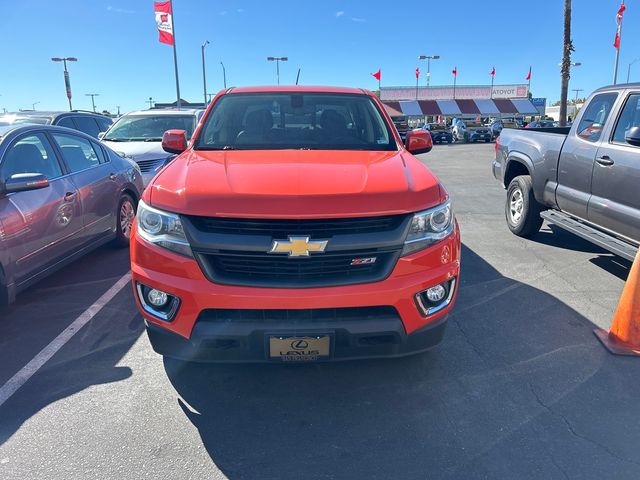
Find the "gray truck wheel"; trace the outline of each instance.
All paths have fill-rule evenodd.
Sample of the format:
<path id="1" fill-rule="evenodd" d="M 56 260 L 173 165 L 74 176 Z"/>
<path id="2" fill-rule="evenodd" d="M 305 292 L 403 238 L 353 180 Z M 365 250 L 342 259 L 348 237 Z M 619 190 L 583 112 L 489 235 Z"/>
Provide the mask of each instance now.
<path id="1" fill-rule="evenodd" d="M 533 194 L 531 177 L 527 175 L 515 177 L 510 183 L 507 190 L 507 198 L 505 206 L 505 214 L 508 226 L 511 232 L 518 236 L 527 238 L 536 234 L 539 230 L 543 222 L 540 216 L 541 206 L 535 199 Z"/>

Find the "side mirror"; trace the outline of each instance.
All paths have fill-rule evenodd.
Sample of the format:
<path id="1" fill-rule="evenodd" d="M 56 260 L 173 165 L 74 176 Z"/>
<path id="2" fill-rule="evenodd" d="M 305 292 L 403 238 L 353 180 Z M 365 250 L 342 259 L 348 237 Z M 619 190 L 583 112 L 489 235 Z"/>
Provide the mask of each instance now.
<path id="1" fill-rule="evenodd" d="M 102 140 L 104 137 L 106 132 L 99 132 L 97 138 L 98 140 Z"/>
<path id="2" fill-rule="evenodd" d="M 629 144 L 633 146 L 640 146 L 640 127 L 636 126 L 637 127 L 632 127 L 625 137 L 625 141 Z"/>
<path id="3" fill-rule="evenodd" d="M 185 130 L 179 130 L 178 129 L 165 131 L 162 138 L 162 147 L 166 152 L 175 154 L 179 154 L 186 150 L 187 146 L 186 138 L 185 134 Z"/>
<path id="4" fill-rule="evenodd" d="M 49 181 L 45 175 L 38 173 L 21 173 L 19 174 L 14 174 L 6 180 L 2 186 L 1 193 L 3 194 L 14 193 L 24 191 L 28 191 L 49 187 Z"/>
<path id="5" fill-rule="evenodd" d="M 407 133 L 406 142 L 406 148 L 411 154 L 416 154 L 426 153 L 432 150 L 433 144 L 431 136 L 429 132 L 424 130 L 414 130 Z"/>

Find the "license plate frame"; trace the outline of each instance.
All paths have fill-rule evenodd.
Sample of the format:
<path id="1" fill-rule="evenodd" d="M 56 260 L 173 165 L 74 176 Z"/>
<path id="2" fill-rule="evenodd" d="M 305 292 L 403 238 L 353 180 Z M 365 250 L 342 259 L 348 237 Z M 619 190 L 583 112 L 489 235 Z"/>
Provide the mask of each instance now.
<path id="1" fill-rule="evenodd" d="M 284 363 L 315 363 L 329 360 L 332 356 L 334 347 L 334 338 L 333 334 L 324 332 L 320 333 L 305 333 L 304 334 L 274 333 L 265 334 L 265 353 L 268 360 L 273 362 Z"/>

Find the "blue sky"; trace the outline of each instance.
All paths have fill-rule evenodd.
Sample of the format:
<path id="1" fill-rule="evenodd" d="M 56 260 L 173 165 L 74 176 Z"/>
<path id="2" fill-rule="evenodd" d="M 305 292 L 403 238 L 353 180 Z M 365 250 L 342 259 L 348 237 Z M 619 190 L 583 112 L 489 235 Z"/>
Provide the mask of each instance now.
<path id="1" fill-rule="evenodd" d="M 439 54 L 442 59 L 432 63 L 432 85 L 452 83 L 451 69 L 458 66 L 458 84 L 489 84 L 491 67 L 496 66 L 496 83 L 523 83 L 529 65 L 533 65 L 532 92 L 553 100 L 559 99 L 559 63 L 562 51 L 563 0 L 492 1 L 418 2 L 312 0 L 173 0 L 182 98 L 198 102 L 202 97 L 200 45 L 207 39 L 212 43 L 206 49 L 208 86 L 211 93 L 223 87 L 220 60 L 226 65 L 228 85 L 275 84 L 275 65 L 264 60 L 268 56 L 289 56 L 290 62 L 281 65 L 281 83 L 294 83 L 297 69 L 301 68 L 301 84 L 358 86 L 373 89 L 378 85 L 370 73 L 382 68 L 382 85 L 413 85 L 416 65 L 425 73 L 426 64 L 415 59 L 419 54 Z M 0 109 L 16 110 L 40 101 L 36 109 L 67 109 L 61 65 L 48 60 L 54 56 L 76 56 L 80 60 L 70 66 L 74 108 L 91 109 L 91 99 L 84 94 L 97 92 L 96 106 L 114 111 L 118 104 L 123 112 L 144 107 L 149 95 L 160 102 L 175 100 L 172 48 L 158 42 L 152 0 L 38 0 L 4 1 L 0 23 L 3 41 L 3 68 L 0 77 Z M 584 64 L 573 71 L 570 88 L 584 88 L 583 95 L 613 80 L 615 16 L 620 0 L 573 0 L 574 60 Z M 628 63 L 640 56 L 640 0 L 628 0 L 624 23 L 620 76 L 626 81 Z M 632 80 L 640 81 L 640 60 L 632 68 Z"/>

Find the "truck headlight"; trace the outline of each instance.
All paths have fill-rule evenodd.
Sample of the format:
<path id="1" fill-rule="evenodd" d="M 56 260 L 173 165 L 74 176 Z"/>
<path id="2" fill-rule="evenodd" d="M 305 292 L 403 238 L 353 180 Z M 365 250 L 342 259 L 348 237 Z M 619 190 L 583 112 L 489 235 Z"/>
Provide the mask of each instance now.
<path id="1" fill-rule="evenodd" d="M 137 234 L 142 238 L 150 243 L 157 245 L 172 251 L 189 257 L 193 257 L 192 251 L 184 233 L 182 224 L 178 215 L 151 207 L 140 201 L 138 205 L 137 218 Z"/>
<path id="2" fill-rule="evenodd" d="M 438 206 L 424 211 L 415 213 L 411 222 L 402 253 L 403 256 L 410 254 L 427 247 L 449 236 L 454 231 L 454 217 L 450 200 Z"/>

